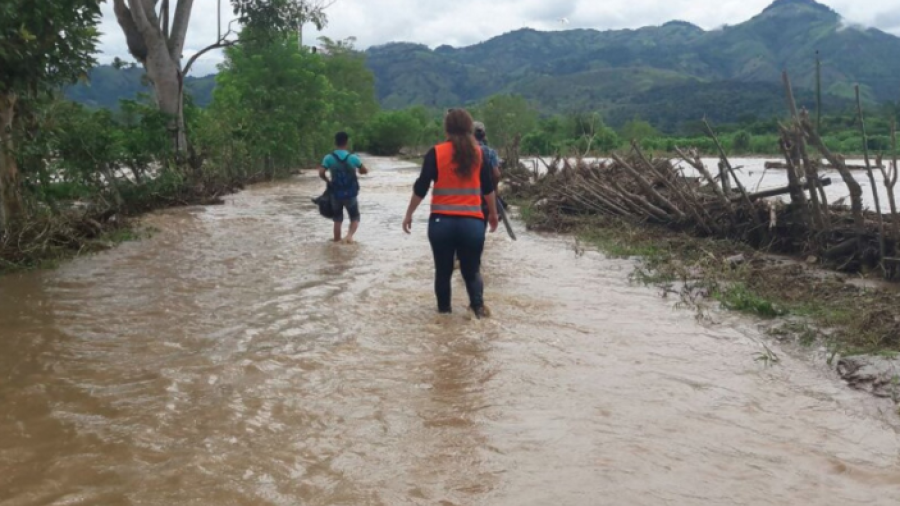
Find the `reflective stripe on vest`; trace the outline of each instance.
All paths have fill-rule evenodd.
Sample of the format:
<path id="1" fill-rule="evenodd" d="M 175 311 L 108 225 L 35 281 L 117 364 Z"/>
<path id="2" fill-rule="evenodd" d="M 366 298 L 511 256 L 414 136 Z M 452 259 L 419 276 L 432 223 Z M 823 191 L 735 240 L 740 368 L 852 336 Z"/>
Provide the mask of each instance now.
<path id="1" fill-rule="evenodd" d="M 476 189 L 473 188 L 465 189 L 435 188 L 432 195 L 443 196 L 460 196 L 481 195 L 481 190 L 480 186 Z"/>
<path id="2" fill-rule="evenodd" d="M 481 206 L 442 205 L 431 204 L 431 211 L 453 212 L 460 213 L 476 213 L 483 218 L 482 210 Z"/>
<path id="3" fill-rule="evenodd" d="M 480 147 L 478 148 L 476 162 L 471 174 L 467 177 L 460 177 L 455 170 L 457 166 L 453 159 L 454 150 L 450 141 L 435 146 L 437 173 L 437 178 L 433 189 L 431 211 L 440 214 L 471 217 L 483 219 L 484 215 L 481 206 L 482 195 L 481 182 L 482 154 Z"/>

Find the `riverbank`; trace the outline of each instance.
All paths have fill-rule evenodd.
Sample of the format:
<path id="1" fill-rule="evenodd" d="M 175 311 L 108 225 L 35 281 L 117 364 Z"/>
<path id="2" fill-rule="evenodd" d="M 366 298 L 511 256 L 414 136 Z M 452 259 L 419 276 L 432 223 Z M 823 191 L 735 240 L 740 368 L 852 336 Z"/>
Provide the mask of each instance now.
<path id="1" fill-rule="evenodd" d="M 597 216 L 548 216 L 526 203 L 520 209 L 521 218 L 531 230 L 573 233 L 582 247 L 596 249 L 613 258 L 634 258 L 640 262 L 630 276 L 633 282 L 658 287 L 664 297 L 677 297 L 682 305 L 697 311 L 698 317 L 703 318 L 720 308 L 749 314 L 761 319 L 767 333 L 780 341 L 792 341 L 805 348 L 825 350 L 828 362 L 853 386 L 900 402 L 900 336 L 900 320 L 896 311 L 900 304 L 900 285 L 824 270 L 816 265 L 816 260 L 774 256 L 733 241 L 698 237 L 653 225 L 638 225 L 621 220 Z"/>

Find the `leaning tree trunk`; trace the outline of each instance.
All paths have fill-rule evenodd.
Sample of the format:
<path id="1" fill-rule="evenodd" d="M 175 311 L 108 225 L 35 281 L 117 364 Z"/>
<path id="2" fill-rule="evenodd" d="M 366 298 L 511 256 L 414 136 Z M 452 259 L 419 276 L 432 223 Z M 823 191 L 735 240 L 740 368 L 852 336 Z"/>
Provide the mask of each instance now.
<path id="1" fill-rule="evenodd" d="M 175 151 L 181 154 L 187 150 L 187 141 L 184 126 L 183 103 L 183 96 L 181 88 L 181 72 L 179 63 L 172 59 L 165 45 L 161 47 L 149 49 L 146 61 L 144 63 L 148 76 L 153 83 L 156 100 L 159 110 L 171 118 L 169 128 Z"/>
<path id="2" fill-rule="evenodd" d="M 12 132 L 12 126 L 17 98 L 15 94 L 0 94 L 0 223 L 3 229 L 8 229 L 11 223 L 19 219 L 23 210 L 19 185 L 19 177 L 17 164 L 14 151 L 14 144 Z"/>
<path id="3" fill-rule="evenodd" d="M 194 0 L 164 0 L 161 5 L 158 0 L 114 0 L 114 8 L 118 23 L 123 29 L 130 52 L 136 59 L 142 63 L 153 86 L 158 106 L 161 111 L 171 117 L 170 130 L 176 152 L 186 153 L 187 145 L 183 114 L 182 72 L 181 61 L 186 35 Z M 174 4 L 174 11 L 170 8 L 170 4 Z"/>

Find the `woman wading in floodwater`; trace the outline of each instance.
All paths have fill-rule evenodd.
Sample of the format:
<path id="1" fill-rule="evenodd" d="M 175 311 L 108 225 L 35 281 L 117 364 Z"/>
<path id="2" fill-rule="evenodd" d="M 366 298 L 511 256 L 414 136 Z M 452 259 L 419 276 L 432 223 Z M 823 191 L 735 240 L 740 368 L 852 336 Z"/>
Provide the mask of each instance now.
<path id="1" fill-rule="evenodd" d="M 474 136 L 474 123 L 469 113 L 462 109 L 453 109 L 448 112 L 444 123 L 447 141 L 434 147 L 426 154 L 421 173 L 414 185 L 413 194 L 403 224 L 404 233 L 410 233 L 413 214 L 427 194 L 430 186 L 434 184 L 428 233 L 435 261 L 435 290 L 439 313 L 451 313 L 451 279 L 454 268 L 454 257 L 458 258 L 470 301 L 470 308 L 478 319 L 486 316 L 483 294 L 483 281 L 480 274 L 481 259 L 485 241 L 484 213 L 481 206 L 482 194 L 487 202 L 490 231 L 495 232 L 498 226 L 498 217 L 490 162 L 482 151 Z"/>

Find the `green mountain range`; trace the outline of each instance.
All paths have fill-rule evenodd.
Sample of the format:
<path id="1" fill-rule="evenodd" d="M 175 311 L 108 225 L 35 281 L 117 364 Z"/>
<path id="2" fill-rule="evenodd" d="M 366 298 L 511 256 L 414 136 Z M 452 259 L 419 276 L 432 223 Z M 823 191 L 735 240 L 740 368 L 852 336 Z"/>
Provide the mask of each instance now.
<path id="1" fill-rule="evenodd" d="M 369 65 L 375 73 L 379 98 L 386 107 L 402 107 L 413 104 L 440 106 L 474 102 L 492 93 L 520 93 L 545 111 L 602 110 L 612 124 L 637 115 L 669 130 L 676 124 L 705 115 L 720 121 L 733 121 L 740 115 L 770 115 L 784 112 L 784 100 L 780 80 L 783 68 L 790 72 L 801 103 L 811 107 L 814 101 L 816 51 L 821 55 L 824 104 L 844 109 L 857 81 L 867 101 L 877 102 L 900 99 L 900 38 L 878 30 L 848 27 L 835 11 L 812 0 L 777 0 L 760 14 L 740 24 L 707 31 L 681 20 L 635 30 L 580 30 L 541 32 L 529 29 L 518 30 L 470 47 L 458 48 L 443 46 L 433 50 L 421 45 L 398 43 L 369 49 Z"/>
<path id="2" fill-rule="evenodd" d="M 109 65 L 100 65 L 90 71 L 88 82 L 75 84 L 65 90 L 65 96 L 71 100 L 93 107 L 100 108 L 117 109 L 121 99 L 137 99 L 142 93 L 152 97 L 152 89 L 146 79 L 145 72 L 141 67 L 127 67 L 119 68 Z M 186 94 L 191 96 L 195 104 L 205 108 L 212 100 L 212 92 L 215 86 L 215 75 L 210 75 L 200 78 L 189 76 L 185 79 Z"/>
<path id="3" fill-rule="evenodd" d="M 854 85 L 859 82 L 865 100 L 871 103 L 900 100 L 900 38 L 881 31 L 848 26 L 834 10 L 812 0 L 777 0 L 757 16 L 739 24 L 708 31 L 681 20 L 634 30 L 597 31 L 587 29 L 547 32 L 523 28 L 466 48 L 442 46 L 433 50 L 421 44 L 393 43 L 367 49 L 368 64 L 375 75 L 378 97 L 385 108 L 401 108 L 412 105 L 439 107 L 473 104 L 495 93 L 515 93 L 526 97 L 544 112 L 600 111 L 615 126 L 637 116 L 649 121 L 669 132 L 704 115 L 717 122 L 731 122 L 750 115 L 761 118 L 784 114 L 785 106 L 780 80 L 782 69 L 790 71 L 800 105 L 814 107 L 815 65 L 817 50 L 821 59 L 825 112 L 842 111 L 849 107 Z M 107 107 L 111 101 L 134 92 L 135 70 L 122 77 L 99 67 L 94 74 L 91 88 L 80 86 L 69 91 L 72 98 Z M 189 83 L 197 104 L 208 103 L 214 80 L 206 77 Z"/>

